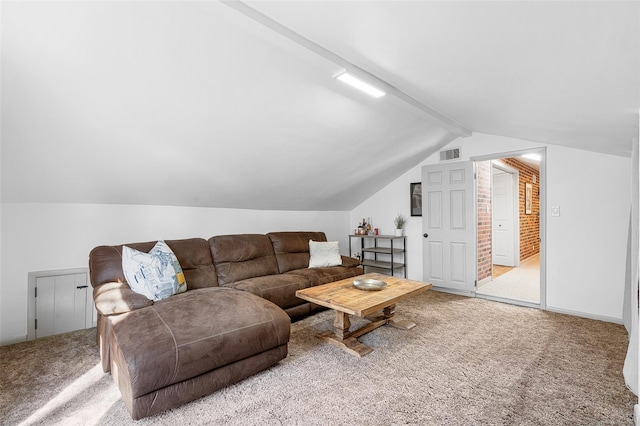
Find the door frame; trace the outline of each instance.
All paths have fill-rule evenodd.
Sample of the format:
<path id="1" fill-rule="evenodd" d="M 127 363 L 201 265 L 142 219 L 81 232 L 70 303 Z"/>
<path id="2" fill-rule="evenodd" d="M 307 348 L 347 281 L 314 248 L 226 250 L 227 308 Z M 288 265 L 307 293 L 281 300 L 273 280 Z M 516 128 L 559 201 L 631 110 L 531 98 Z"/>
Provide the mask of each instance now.
<path id="1" fill-rule="evenodd" d="M 513 206 L 512 210 L 513 218 L 512 216 L 513 230 L 513 244 L 514 250 L 513 257 L 513 262 L 516 268 L 520 265 L 520 238 L 519 203 L 519 181 L 520 179 L 518 170 L 502 163 L 498 160 L 491 160 L 492 180 L 493 178 L 493 167 L 512 175 L 512 186 Z M 492 213 L 493 211 L 493 184 L 491 190 L 491 195 Z M 492 218 L 492 228 L 493 226 L 493 216 Z M 493 245 L 493 236 L 492 238 L 492 247 Z"/>
<path id="2" fill-rule="evenodd" d="M 546 197 L 547 191 L 547 172 L 546 168 L 547 156 L 547 150 L 545 146 L 538 148 L 534 148 L 483 155 L 470 157 L 470 161 L 476 162 L 492 160 L 498 160 L 502 158 L 517 157 L 525 154 L 534 153 L 541 155 L 540 168 L 540 180 L 539 184 L 540 192 L 539 196 L 540 208 L 539 214 L 540 226 L 539 239 L 540 237 L 540 300 L 538 304 L 509 299 L 497 298 L 483 295 L 481 296 L 475 291 L 473 296 L 504 302 L 546 310 L 546 243 L 547 239 L 546 230 L 547 229 L 546 222 L 547 201 Z M 477 234 L 477 220 L 476 222 L 476 236 Z"/>

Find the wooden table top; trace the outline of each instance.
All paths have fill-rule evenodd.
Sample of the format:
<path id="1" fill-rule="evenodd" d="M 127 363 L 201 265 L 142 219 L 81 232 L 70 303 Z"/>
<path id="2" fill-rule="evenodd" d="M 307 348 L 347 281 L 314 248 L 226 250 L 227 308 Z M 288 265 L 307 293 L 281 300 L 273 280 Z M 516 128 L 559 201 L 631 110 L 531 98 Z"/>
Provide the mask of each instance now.
<path id="1" fill-rule="evenodd" d="M 406 299 L 431 289 L 432 284 L 374 273 L 370 273 L 327 284 L 296 291 L 296 296 L 305 300 L 345 313 L 362 317 L 372 314 Z M 352 284 L 355 279 L 374 279 L 384 281 L 388 286 L 378 291 L 366 291 L 355 288 Z"/>

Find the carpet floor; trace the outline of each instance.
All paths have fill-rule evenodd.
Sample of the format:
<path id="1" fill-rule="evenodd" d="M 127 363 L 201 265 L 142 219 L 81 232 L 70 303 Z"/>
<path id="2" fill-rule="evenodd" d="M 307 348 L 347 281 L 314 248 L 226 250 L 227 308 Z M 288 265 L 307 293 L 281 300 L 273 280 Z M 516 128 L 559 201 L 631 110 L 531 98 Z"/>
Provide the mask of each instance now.
<path id="1" fill-rule="evenodd" d="M 384 326 L 363 336 L 359 340 L 375 349 L 364 358 L 357 358 L 315 338 L 315 334 L 330 328 L 335 315 L 326 311 L 293 323 L 288 357 L 275 366 L 234 385 L 182 406 L 136 422 L 131 420 L 110 375 L 101 372 L 93 328 L 0 348 L 0 424 L 95 425 L 449 425 L 632 425 L 635 397 L 625 386 L 621 372 L 628 342 L 624 326 L 528 308 L 431 291 L 398 304 L 397 314 L 418 324 L 413 330 L 406 331 Z"/>

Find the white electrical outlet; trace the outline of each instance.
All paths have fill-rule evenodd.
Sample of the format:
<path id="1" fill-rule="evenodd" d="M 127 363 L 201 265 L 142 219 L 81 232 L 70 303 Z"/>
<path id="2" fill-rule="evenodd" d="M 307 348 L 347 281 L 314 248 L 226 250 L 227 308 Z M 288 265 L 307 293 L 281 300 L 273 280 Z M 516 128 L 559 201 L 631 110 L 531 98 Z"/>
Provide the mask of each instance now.
<path id="1" fill-rule="evenodd" d="M 559 217 L 560 215 L 560 207 L 558 206 L 552 206 L 551 209 L 551 216 L 554 217 Z"/>

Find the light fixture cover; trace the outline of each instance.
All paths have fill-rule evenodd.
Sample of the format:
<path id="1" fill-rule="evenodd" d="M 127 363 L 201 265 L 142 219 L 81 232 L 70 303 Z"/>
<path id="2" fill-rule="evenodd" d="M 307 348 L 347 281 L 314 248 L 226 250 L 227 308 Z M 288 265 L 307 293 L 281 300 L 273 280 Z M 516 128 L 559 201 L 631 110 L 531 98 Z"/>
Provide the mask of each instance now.
<path id="1" fill-rule="evenodd" d="M 537 153 L 526 153 L 528 154 L 523 154 L 521 157 L 529 159 L 534 161 L 539 162 L 541 161 L 541 155 Z"/>
<path id="2" fill-rule="evenodd" d="M 346 72 L 341 73 L 337 74 L 334 77 L 341 81 L 350 85 L 376 98 L 382 97 L 387 93 L 365 82 Z"/>

